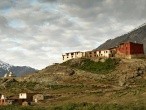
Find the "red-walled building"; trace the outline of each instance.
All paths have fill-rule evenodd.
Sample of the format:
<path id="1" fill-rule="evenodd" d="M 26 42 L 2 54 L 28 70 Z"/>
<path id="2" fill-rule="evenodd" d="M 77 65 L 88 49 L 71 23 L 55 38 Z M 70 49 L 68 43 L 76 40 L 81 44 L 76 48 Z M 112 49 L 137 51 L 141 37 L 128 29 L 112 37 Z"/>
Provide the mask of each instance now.
<path id="1" fill-rule="evenodd" d="M 143 44 L 136 43 L 130 42 L 124 42 L 126 43 L 122 43 L 118 46 L 116 52 L 117 50 L 117 54 L 115 54 L 119 57 L 130 58 L 143 57 L 144 55 L 144 49 Z"/>

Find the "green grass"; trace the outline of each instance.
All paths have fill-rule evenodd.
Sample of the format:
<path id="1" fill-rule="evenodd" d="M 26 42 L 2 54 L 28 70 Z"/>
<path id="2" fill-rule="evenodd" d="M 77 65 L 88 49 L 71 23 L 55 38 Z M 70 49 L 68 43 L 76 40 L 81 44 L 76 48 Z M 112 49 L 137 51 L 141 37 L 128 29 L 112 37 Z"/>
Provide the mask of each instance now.
<path id="1" fill-rule="evenodd" d="M 60 106 L 52 107 L 51 110 L 145 110 L 146 108 L 146 107 L 141 105 L 141 106 L 130 104 L 131 105 L 122 106 L 124 105 L 112 104 L 94 104 L 83 103 L 79 104 L 71 104 Z"/>
<path id="2" fill-rule="evenodd" d="M 110 71 L 115 69 L 116 65 L 117 65 L 119 60 L 115 59 L 109 59 L 111 58 L 107 59 L 106 58 L 105 62 L 100 62 L 102 61 L 96 62 L 92 61 L 94 60 L 86 59 L 81 59 L 81 61 L 76 63 L 72 63 L 72 60 L 70 60 L 66 62 L 65 62 L 61 65 L 69 66 L 73 68 L 79 69 L 90 72 L 95 73 L 103 73 L 101 74 L 106 73 L 110 72 Z"/>
<path id="3" fill-rule="evenodd" d="M 46 107 L 37 107 L 29 106 L 25 107 L 21 106 L 16 106 L 10 105 L 12 106 L 0 106 L 0 110 L 146 110 L 146 106 L 142 105 L 131 104 L 127 105 L 110 104 L 91 104 L 84 102 L 82 103 L 77 103 L 79 104 L 72 103 L 63 105 Z"/>
<path id="4" fill-rule="evenodd" d="M 19 106 L 15 106 L 11 105 L 9 106 L 0 106 L 0 110 L 48 110 L 46 108 L 38 107 L 33 107 L 29 106 L 27 107 Z"/>

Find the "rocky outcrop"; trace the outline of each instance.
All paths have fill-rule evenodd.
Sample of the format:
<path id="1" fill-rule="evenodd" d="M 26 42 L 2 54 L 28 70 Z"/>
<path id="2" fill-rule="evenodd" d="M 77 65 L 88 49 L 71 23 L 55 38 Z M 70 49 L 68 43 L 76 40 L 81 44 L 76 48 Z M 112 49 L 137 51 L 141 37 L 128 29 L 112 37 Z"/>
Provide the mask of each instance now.
<path id="1" fill-rule="evenodd" d="M 125 86 L 127 83 L 128 82 L 132 80 L 130 79 L 143 78 L 145 71 L 146 73 L 146 68 L 138 67 L 136 68 L 132 71 L 130 72 L 122 73 L 119 77 L 119 86 Z"/>

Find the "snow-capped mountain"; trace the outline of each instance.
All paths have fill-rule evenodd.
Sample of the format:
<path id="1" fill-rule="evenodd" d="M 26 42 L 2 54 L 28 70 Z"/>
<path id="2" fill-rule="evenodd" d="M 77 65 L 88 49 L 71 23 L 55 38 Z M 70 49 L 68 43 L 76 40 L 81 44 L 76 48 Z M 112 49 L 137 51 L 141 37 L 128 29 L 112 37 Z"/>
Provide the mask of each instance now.
<path id="1" fill-rule="evenodd" d="M 0 60 L 0 68 L 7 70 L 8 70 L 13 66 Z"/>
<path id="2" fill-rule="evenodd" d="M 4 62 L 0 60 L 0 75 L 1 77 L 5 75 L 3 74 L 5 74 L 11 71 L 12 72 L 17 76 L 23 76 L 21 75 L 32 73 L 38 71 L 36 69 L 26 66 L 14 66 Z"/>

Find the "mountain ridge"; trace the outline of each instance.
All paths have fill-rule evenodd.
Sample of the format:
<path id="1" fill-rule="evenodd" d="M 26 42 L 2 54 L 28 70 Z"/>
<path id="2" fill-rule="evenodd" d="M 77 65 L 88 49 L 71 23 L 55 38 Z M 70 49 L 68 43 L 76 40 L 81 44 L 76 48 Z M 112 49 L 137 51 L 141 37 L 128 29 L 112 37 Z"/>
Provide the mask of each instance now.
<path id="1" fill-rule="evenodd" d="M 113 39 L 109 39 L 102 44 L 98 47 L 95 49 L 93 50 L 99 50 L 112 48 L 123 42 L 128 42 L 126 41 L 141 43 L 144 45 L 144 51 L 146 54 L 146 23 L 143 24 L 137 28 L 136 28 L 131 31 L 127 33 L 117 37 Z"/>
<path id="2" fill-rule="evenodd" d="M 32 73 L 37 71 L 37 70 L 28 66 L 15 66 L 7 63 L 1 60 L 0 61 L 0 75 L 1 77 L 5 75 L 3 74 L 5 74 L 11 71 L 12 72 L 17 76 L 22 76 L 26 74 Z"/>

